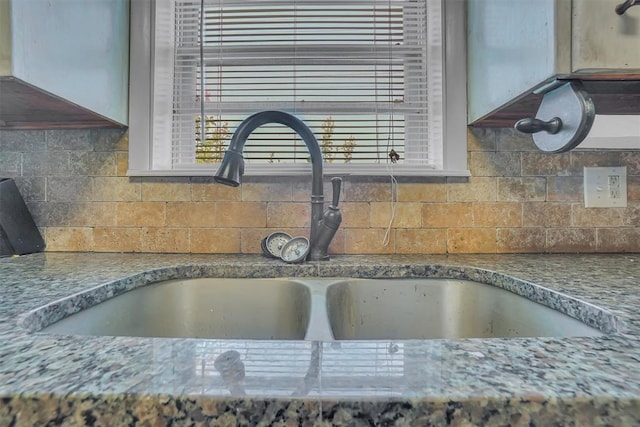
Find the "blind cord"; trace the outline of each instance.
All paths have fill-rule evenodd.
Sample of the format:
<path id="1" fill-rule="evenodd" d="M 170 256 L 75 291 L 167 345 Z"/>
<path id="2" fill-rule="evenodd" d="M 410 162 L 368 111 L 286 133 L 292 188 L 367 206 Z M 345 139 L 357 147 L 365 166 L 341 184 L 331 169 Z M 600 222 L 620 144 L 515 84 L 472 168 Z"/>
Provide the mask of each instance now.
<path id="1" fill-rule="evenodd" d="M 220 126 L 223 126 L 222 116 L 223 114 L 222 102 L 223 96 L 222 97 L 223 89 L 223 67 L 221 63 L 217 68 L 218 82 L 218 119 Z M 220 31 L 218 35 L 218 57 L 221 58 L 222 56 L 224 37 L 224 32 Z M 222 0 L 219 5 L 218 14 L 218 18 L 220 23 L 224 23 L 224 15 L 223 11 L 224 7 L 224 0 Z"/>
<path id="2" fill-rule="evenodd" d="M 394 148 L 395 136 L 394 98 L 393 89 L 392 53 L 393 41 L 392 43 L 391 0 L 388 0 L 388 65 L 389 69 L 388 76 L 388 89 L 390 108 L 390 113 L 387 142 L 387 153 L 395 152 Z M 397 192 L 398 194 L 398 184 L 393 171 L 393 164 L 396 160 L 388 156 L 386 160 L 387 170 L 390 177 L 390 195 L 391 213 L 388 225 L 385 232 L 382 243 L 383 247 L 387 247 L 390 243 L 390 239 L 393 223 L 395 219 L 398 202 Z"/>
<path id="3" fill-rule="evenodd" d="M 390 236 L 392 229 L 392 227 L 396 214 L 398 202 L 398 184 L 397 180 L 394 175 L 393 171 L 393 167 L 391 163 L 387 163 L 387 170 L 390 176 L 391 204 L 391 214 L 389 222 L 382 243 L 384 247 L 388 246 L 390 241 Z"/>
<path id="4" fill-rule="evenodd" d="M 200 15 L 199 30 L 200 44 L 199 48 L 200 62 L 200 142 L 206 144 L 207 135 L 206 134 L 205 98 L 206 92 L 205 88 L 206 80 L 204 74 L 204 23 L 205 17 L 204 0 L 201 0 L 200 5 Z"/>

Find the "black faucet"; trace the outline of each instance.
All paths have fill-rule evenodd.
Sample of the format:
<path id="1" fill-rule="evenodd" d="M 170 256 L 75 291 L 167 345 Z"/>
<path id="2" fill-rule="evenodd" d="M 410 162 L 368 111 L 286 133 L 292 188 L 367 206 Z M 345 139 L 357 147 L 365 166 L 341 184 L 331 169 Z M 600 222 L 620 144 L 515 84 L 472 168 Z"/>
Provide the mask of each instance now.
<path id="1" fill-rule="evenodd" d="M 311 217 L 311 225 L 309 241 L 310 245 L 308 259 L 313 261 L 329 259 L 327 252 L 330 243 L 341 222 L 341 215 L 338 208 L 341 178 L 332 178 L 333 190 L 333 199 L 330 207 L 324 212 L 323 177 L 323 157 L 318 143 L 313 133 L 305 123 L 296 117 L 288 113 L 279 111 L 263 111 L 250 116 L 242 122 L 235 131 L 219 168 L 214 177 L 216 182 L 231 186 L 239 186 L 244 169 L 244 160 L 242 152 L 247 139 L 253 131 L 264 124 L 275 123 L 284 125 L 292 129 L 301 137 L 310 153 L 312 168 Z"/>

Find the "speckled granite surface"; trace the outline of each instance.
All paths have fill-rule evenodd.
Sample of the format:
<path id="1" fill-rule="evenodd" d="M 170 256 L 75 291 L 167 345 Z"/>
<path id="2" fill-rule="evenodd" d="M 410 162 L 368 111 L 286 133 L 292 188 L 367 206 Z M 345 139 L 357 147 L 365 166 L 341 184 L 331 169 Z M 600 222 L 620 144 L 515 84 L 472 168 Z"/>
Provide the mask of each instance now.
<path id="1" fill-rule="evenodd" d="M 63 425 L 320 425 L 444 425 L 531 426 L 640 425 L 640 255 L 525 255 L 373 257 L 343 256 L 321 264 L 288 265 L 256 256 L 210 256 L 131 254 L 44 254 L 0 259 L 0 426 Z M 31 332 L 63 314 L 128 289 L 161 279 L 204 276 L 219 277 L 432 277 L 467 278 L 504 287 L 572 314 L 607 331 L 604 336 L 583 338 L 542 338 L 332 342 L 216 340 L 49 335 Z M 240 381 L 230 381 L 214 363 L 221 355 L 239 354 L 245 371 Z M 66 303 L 50 305 L 46 310 L 31 311 L 66 297 Z"/>

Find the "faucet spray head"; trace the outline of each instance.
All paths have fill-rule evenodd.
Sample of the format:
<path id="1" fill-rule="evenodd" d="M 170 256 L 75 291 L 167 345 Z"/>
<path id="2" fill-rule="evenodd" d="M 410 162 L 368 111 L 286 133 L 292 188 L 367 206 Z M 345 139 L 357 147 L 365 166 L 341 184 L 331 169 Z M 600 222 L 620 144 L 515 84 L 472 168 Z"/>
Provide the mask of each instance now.
<path id="1" fill-rule="evenodd" d="M 230 186 L 236 187 L 240 185 L 242 175 L 244 172 L 244 160 L 241 153 L 229 149 L 226 151 L 218 170 L 214 176 L 214 180 L 219 183 Z"/>

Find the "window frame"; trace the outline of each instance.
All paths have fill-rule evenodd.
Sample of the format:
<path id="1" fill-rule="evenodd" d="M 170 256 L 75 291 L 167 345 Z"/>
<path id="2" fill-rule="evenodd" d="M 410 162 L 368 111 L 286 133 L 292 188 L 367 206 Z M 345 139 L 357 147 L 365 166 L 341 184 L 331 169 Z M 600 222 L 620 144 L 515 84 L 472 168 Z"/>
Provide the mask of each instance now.
<path id="1" fill-rule="evenodd" d="M 444 49 L 443 74 L 444 78 L 443 121 L 443 169 L 433 169 L 423 165 L 391 165 L 387 163 L 355 164 L 344 164 L 324 163 L 325 174 L 347 175 L 384 176 L 391 174 L 398 176 L 470 176 L 467 166 L 467 140 L 466 41 L 466 11 L 465 0 L 441 0 L 443 9 Z M 131 2 L 129 121 L 129 159 L 128 176 L 209 176 L 215 171 L 216 163 L 204 168 L 202 164 L 182 169 L 153 169 L 154 82 L 153 77 L 155 27 L 154 21 L 156 0 Z M 309 173 L 311 165 L 301 164 L 276 165 L 272 164 L 248 164 L 245 171 L 247 176 L 285 176 Z"/>

